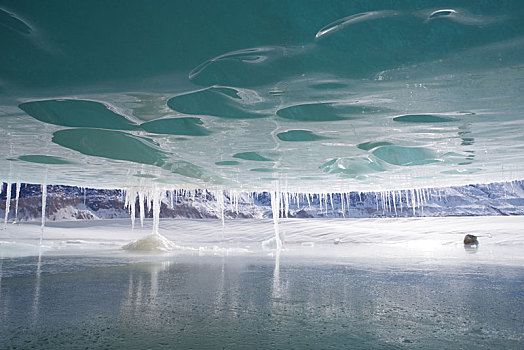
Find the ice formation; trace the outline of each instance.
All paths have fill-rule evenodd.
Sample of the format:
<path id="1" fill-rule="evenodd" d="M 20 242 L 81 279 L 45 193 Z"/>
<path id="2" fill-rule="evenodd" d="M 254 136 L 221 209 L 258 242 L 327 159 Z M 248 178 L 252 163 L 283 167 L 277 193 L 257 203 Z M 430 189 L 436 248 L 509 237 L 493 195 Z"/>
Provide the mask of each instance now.
<path id="1" fill-rule="evenodd" d="M 386 7 L 382 1 L 303 2 L 291 0 L 241 3 L 233 0 L 225 13 L 221 1 L 153 3 L 127 1 L 125 13 L 117 4 L 55 2 L 48 4 L 17 2 L 0 8 L 0 51 L 9 53 L 0 57 L 0 133 L 1 137 L 0 178 L 28 183 L 65 184 L 88 187 L 131 189 L 127 203 L 134 224 L 136 211 L 142 227 L 146 210 L 155 209 L 156 194 L 177 189 L 209 189 L 223 208 L 225 191 L 234 199 L 237 193 L 271 192 L 275 223 L 275 244 L 279 246 L 278 218 L 287 217 L 290 202 L 307 201 L 315 193 L 324 212 L 342 202 L 344 216 L 349 208 L 347 194 L 354 191 L 379 191 L 376 203 L 393 212 L 407 210 L 423 214 L 428 188 L 523 179 L 524 124 L 521 120 L 524 68 L 524 5 L 517 0 L 501 3 L 469 2 L 450 7 L 448 2 L 413 1 Z M 137 23 L 149 23 L 138 30 Z"/>
<path id="2" fill-rule="evenodd" d="M 159 186 L 221 190 L 274 191 L 273 182 L 280 181 L 296 192 L 337 192 L 406 189 L 521 179 L 524 160 L 521 117 L 524 50 L 523 4 L 514 0 L 502 4 L 468 3 L 452 8 L 438 1 L 425 9 L 425 2 L 413 1 L 387 9 L 381 1 L 316 3 L 301 4 L 293 0 L 231 5 L 229 13 L 217 16 L 222 5 L 218 0 L 189 5 L 179 1 L 161 6 L 131 0 L 124 14 L 119 6 L 108 4 L 66 4 L 60 0 L 52 6 L 16 4 L 0 8 L 1 51 L 10 53 L 0 59 L 0 114 L 3 151 L 0 160 L 0 178 L 40 184 L 47 170 L 49 183 L 105 188 Z M 126 24 L 151 23 L 139 31 Z M 99 13 L 104 13 L 104 23 L 99 22 Z"/>

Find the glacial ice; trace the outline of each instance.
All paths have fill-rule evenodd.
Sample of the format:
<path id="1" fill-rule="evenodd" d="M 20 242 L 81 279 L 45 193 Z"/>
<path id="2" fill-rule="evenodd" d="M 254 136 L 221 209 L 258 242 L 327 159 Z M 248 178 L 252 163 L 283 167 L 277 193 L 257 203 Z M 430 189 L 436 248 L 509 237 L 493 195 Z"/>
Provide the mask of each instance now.
<path id="1" fill-rule="evenodd" d="M 521 179 L 524 162 L 521 114 L 524 49 L 523 5 L 514 0 L 503 4 L 469 3 L 452 8 L 438 0 L 430 6 L 414 1 L 386 9 L 380 1 L 360 2 L 310 3 L 298 9 L 293 0 L 231 6 L 230 13 L 216 16 L 221 5 L 215 1 L 190 6 L 177 1 L 163 7 L 131 1 L 125 14 L 115 5 L 56 3 L 51 7 L 18 3 L 0 9 L 0 50 L 10 53 L 0 58 L 0 108 L 2 147 L 0 162 L 0 180 L 39 183 L 47 172 L 47 183 L 103 188 L 153 187 L 250 191 L 274 191 L 275 180 L 294 192 L 325 193 L 332 192 L 401 190 Z M 139 31 L 131 24 L 150 23 Z M 418 201 L 415 191 L 409 200 Z"/>
<path id="2" fill-rule="evenodd" d="M 17 3 L 0 10 L 0 50 L 9 54 L 0 56 L 0 148 L 0 180 L 11 184 L 16 178 L 15 215 L 17 221 L 20 182 L 42 184 L 42 240 L 45 225 L 47 184 L 65 184 L 85 187 L 125 189 L 125 204 L 134 230 L 137 213 L 142 229 L 147 211 L 153 211 L 153 233 L 127 247 L 170 250 L 173 244 L 159 234 L 160 203 L 180 197 L 194 198 L 197 189 L 209 190 L 220 209 L 218 214 L 224 227 L 227 207 L 239 214 L 239 197 L 252 198 L 254 192 L 269 192 L 275 234 L 265 244 L 280 250 L 285 236 L 278 223 L 301 205 L 317 203 L 320 214 L 336 211 L 351 217 L 351 193 L 374 191 L 377 211 L 398 214 L 410 210 L 415 217 L 424 215 L 425 206 L 437 194 L 431 188 L 522 179 L 524 166 L 524 124 L 522 120 L 524 77 L 524 6 L 517 1 L 468 3 L 455 9 L 438 0 L 430 5 L 416 1 L 385 9 L 381 1 L 311 3 L 298 5 L 294 0 L 273 0 L 233 6 L 225 14 L 219 1 L 188 4 L 177 0 L 162 6 L 129 0 L 125 13 L 115 4 L 55 2 L 51 5 Z M 12 188 L 8 185 L 3 226 L 10 218 Z"/>

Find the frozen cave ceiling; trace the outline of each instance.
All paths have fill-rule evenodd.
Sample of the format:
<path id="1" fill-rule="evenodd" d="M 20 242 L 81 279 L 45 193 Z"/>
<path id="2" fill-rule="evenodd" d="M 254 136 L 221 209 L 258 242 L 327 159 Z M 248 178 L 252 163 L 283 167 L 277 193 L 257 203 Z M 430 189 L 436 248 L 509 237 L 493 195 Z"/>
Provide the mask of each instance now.
<path id="1" fill-rule="evenodd" d="M 487 2 L 450 1 L 310 1 L 294 0 L 234 1 L 19 1 L 0 1 L 0 180 L 101 187 L 158 186 L 266 190 L 278 183 L 293 190 L 310 191 L 373 190 L 439 186 L 521 179 L 524 166 L 524 20 L 524 3 L 517 1 Z"/>

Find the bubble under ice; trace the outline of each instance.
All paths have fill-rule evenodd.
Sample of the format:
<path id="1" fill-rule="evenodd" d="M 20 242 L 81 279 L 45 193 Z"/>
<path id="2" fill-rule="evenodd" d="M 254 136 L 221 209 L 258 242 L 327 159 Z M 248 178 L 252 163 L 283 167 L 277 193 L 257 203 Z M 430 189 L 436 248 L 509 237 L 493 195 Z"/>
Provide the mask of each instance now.
<path id="1" fill-rule="evenodd" d="M 170 2 L 162 5 L 130 0 L 124 10 L 115 4 L 53 2 L 49 4 L 20 1 L 0 8 L 0 50 L 9 54 L 0 56 L 0 132 L 1 138 L 0 181 L 61 184 L 103 188 L 207 188 L 211 190 L 275 191 L 275 180 L 283 191 L 316 193 L 410 189 L 521 179 L 524 160 L 524 125 L 522 118 L 524 79 L 524 5 L 517 0 L 500 3 L 458 1 L 453 8 L 446 2 L 407 1 L 394 8 L 385 1 L 306 3 L 296 0 L 252 2 L 229 0 L 227 12 L 220 1 Z"/>

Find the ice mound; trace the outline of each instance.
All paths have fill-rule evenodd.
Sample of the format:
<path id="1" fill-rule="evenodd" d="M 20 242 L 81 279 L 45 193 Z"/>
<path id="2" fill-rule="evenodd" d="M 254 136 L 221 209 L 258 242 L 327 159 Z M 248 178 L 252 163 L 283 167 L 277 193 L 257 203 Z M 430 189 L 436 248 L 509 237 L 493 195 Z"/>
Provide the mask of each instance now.
<path id="1" fill-rule="evenodd" d="M 157 233 L 153 233 L 142 238 L 123 246 L 122 249 L 132 251 L 149 251 L 153 252 L 158 251 L 164 252 L 171 251 L 175 246 L 175 244 L 165 237 Z"/>

